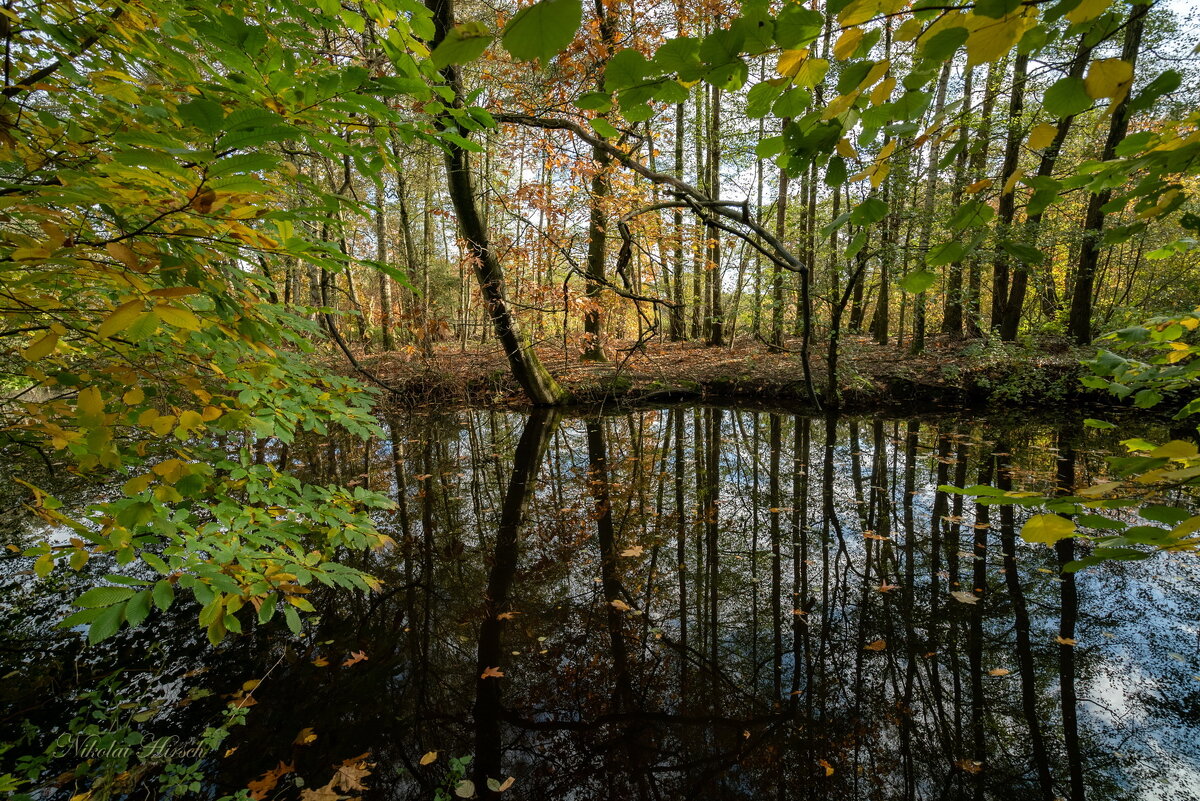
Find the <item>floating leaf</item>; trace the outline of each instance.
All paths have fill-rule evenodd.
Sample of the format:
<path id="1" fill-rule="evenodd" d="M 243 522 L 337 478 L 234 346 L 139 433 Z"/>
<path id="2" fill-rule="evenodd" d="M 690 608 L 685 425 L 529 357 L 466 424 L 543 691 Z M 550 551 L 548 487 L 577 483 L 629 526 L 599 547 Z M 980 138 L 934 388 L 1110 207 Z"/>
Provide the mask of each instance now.
<path id="1" fill-rule="evenodd" d="M 864 646 L 864 650 L 879 652 L 886 649 L 886 639 L 879 638 Z"/>
<path id="2" fill-rule="evenodd" d="M 419 761 L 419 765 L 426 766 L 437 760 L 439 753 L 438 751 L 429 751 L 423 755 Z"/>
<path id="3" fill-rule="evenodd" d="M 988 671 L 989 675 L 998 677 L 1002 676 L 1009 675 L 1011 671 L 1007 669 L 1003 668 L 995 668 Z"/>
<path id="4" fill-rule="evenodd" d="M 952 598 L 962 603 L 969 604 L 977 604 L 980 599 L 979 596 L 971 592 L 963 591 L 954 591 L 950 593 Z"/>
<path id="5" fill-rule="evenodd" d="M 505 675 L 501 669 L 497 667 L 486 667 L 484 671 L 482 672 L 480 677 L 481 679 L 492 678 L 501 678 Z"/>

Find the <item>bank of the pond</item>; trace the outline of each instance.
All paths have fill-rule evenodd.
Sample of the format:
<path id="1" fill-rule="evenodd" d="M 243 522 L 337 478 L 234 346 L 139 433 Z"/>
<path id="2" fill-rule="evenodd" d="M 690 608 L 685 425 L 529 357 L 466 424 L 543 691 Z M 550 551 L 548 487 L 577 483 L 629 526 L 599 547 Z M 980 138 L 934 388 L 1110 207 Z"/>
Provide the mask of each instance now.
<path id="1" fill-rule="evenodd" d="M 906 346 L 879 346 L 865 337 L 848 337 L 839 356 L 838 377 L 843 408 L 860 410 L 918 405 L 946 408 L 973 408 L 997 404 L 1026 408 L 1060 408 L 1066 402 L 1107 401 L 1105 394 L 1089 390 L 1080 383 L 1081 359 L 1095 355 L 1095 348 L 1071 348 L 1062 340 L 1046 340 L 1032 347 L 986 340 L 933 340 L 922 354 L 912 354 Z M 697 342 L 652 342 L 636 348 L 633 341 L 611 342 L 607 363 L 582 362 L 579 347 L 538 347 L 543 364 L 579 403 L 691 400 L 718 401 L 748 399 L 806 404 L 808 399 L 796 340 L 783 351 L 773 351 L 758 341 L 739 340 L 733 347 L 709 347 Z M 526 401 L 518 383 L 512 378 L 502 350 L 490 344 L 439 343 L 430 358 L 412 350 L 360 355 L 360 364 L 393 389 L 394 399 L 406 404 L 451 403 L 522 405 Z M 813 381 L 819 394 L 827 381 L 826 362 L 819 353 L 811 354 Z"/>

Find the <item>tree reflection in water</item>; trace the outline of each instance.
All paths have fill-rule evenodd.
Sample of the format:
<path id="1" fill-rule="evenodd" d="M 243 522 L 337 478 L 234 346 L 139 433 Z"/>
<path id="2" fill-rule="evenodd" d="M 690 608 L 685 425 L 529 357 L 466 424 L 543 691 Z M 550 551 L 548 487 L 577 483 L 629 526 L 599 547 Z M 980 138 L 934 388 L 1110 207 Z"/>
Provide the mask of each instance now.
<path id="1" fill-rule="evenodd" d="M 398 545 L 361 561 L 387 584 L 380 595 L 315 597 L 323 616 L 301 650 L 270 626 L 213 653 L 159 629 L 155 647 L 190 668 L 205 664 L 204 682 L 220 691 L 286 657 L 256 693 L 259 703 L 229 743 L 241 746 L 217 767 L 220 784 L 237 788 L 281 759 L 321 784 L 338 760 L 371 751 L 373 798 L 431 798 L 445 777 L 445 757 L 472 755 L 470 775 L 480 796 L 538 799 L 587 798 L 1055 799 L 1188 798 L 1197 795 L 1196 569 L 1187 557 L 1168 555 L 1140 564 L 1120 563 L 1061 581 L 1056 568 L 1074 557 L 1074 544 L 1029 547 L 1018 536 L 1022 513 L 1009 506 L 984 508 L 935 487 L 978 482 L 1040 489 L 1095 477 L 1100 434 L 1072 424 L 987 425 L 966 418 L 822 419 L 765 411 L 682 406 L 564 419 L 555 412 L 468 411 L 387 419 L 388 440 L 353 449 L 337 440 L 265 452 L 324 477 L 340 475 L 392 493 L 399 505 L 379 521 Z M 140 633 L 89 657 L 130 659 Z M 363 650 L 370 658 L 350 668 L 337 667 L 338 655 Z M 319 738 L 300 748 L 292 740 L 306 726 Z M 502 795 L 487 789 L 510 775 L 516 780 Z M 431 749 L 442 755 L 428 767 L 417 763 Z M 320 653 L 332 656 L 328 668 L 311 664 Z"/>

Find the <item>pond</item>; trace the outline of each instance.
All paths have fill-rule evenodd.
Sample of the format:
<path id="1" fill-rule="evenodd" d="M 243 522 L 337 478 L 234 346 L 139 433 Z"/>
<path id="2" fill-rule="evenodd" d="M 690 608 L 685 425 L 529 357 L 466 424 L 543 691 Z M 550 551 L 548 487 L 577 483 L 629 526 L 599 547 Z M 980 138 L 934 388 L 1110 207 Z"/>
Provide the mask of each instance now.
<path id="1" fill-rule="evenodd" d="M 95 647 L 85 649 L 79 632 L 52 630 L 74 593 L 107 571 L 100 563 L 33 582 L 26 559 L 8 558 L 0 578 L 0 739 L 16 745 L 6 759 L 60 742 L 60 796 L 72 796 L 89 736 L 116 728 L 172 739 L 161 762 L 176 765 L 230 703 L 246 717 L 201 765 L 201 798 L 248 789 L 252 798 L 434 799 L 462 794 L 519 799 L 957 799 L 1187 799 L 1200 797 L 1200 575 L 1194 555 L 1170 553 L 1059 576 L 1077 546 L 1026 545 L 1018 535 L 1023 512 L 1011 506 L 984 507 L 938 486 L 986 483 L 1041 490 L 1099 480 L 1114 442 L 1076 420 L 982 419 L 959 414 L 826 419 L 767 409 L 673 406 L 581 416 L 484 410 L 399 413 L 383 418 L 388 438 L 365 444 L 335 438 L 262 453 L 314 478 L 360 484 L 392 495 L 398 506 L 377 518 L 396 546 L 346 559 L 384 580 L 383 592 L 368 596 L 319 590 L 309 596 L 321 616 L 295 639 L 278 620 L 212 648 L 182 603 Z M 151 769 L 135 758 L 110 785 L 119 796 Z M 91 728 L 70 719 L 82 706 L 92 712 Z"/>

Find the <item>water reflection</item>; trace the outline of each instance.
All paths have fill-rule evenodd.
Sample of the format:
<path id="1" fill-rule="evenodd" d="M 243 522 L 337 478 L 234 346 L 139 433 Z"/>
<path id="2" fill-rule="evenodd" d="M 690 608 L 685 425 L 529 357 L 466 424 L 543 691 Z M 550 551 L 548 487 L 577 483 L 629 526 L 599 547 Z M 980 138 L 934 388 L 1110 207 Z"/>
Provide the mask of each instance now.
<path id="1" fill-rule="evenodd" d="M 961 418 L 825 420 L 765 411 L 683 406 L 565 420 L 550 410 L 524 416 L 492 410 L 387 418 L 388 439 L 356 447 L 336 439 L 263 452 L 262 458 L 391 493 L 399 505 L 379 521 L 398 544 L 389 552 L 353 558 L 387 582 L 382 595 L 317 597 L 321 621 L 298 646 L 267 626 L 213 653 L 197 643 L 186 609 L 156 638 L 158 682 L 226 691 L 269 670 L 247 722 L 209 772 L 224 788 L 239 788 L 281 761 L 318 786 L 345 759 L 370 751 L 372 798 L 431 798 L 446 782 L 446 757 L 473 755 L 469 774 L 481 798 L 1045 799 L 1188 798 L 1198 794 L 1196 568 L 1187 556 L 1171 556 L 1060 579 L 1056 567 L 1075 558 L 1071 540 L 1054 549 L 1022 543 L 1013 507 L 982 507 L 935 487 L 990 482 L 1044 489 L 1089 479 L 1100 467 L 1098 434 L 1074 424 L 989 425 Z M 98 672 L 105 660 L 147 661 L 145 633 L 84 655 Z M 198 703 L 165 709 L 150 725 L 187 727 Z M 46 666 L 5 657 L 2 669 L 29 679 Z M 488 788 L 511 776 L 516 780 L 502 795 Z M 368 659 L 343 667 L 346 655 L 362 651 Z M 440 754 L 431 765 L 417 763 L 430 750 Z"/>

